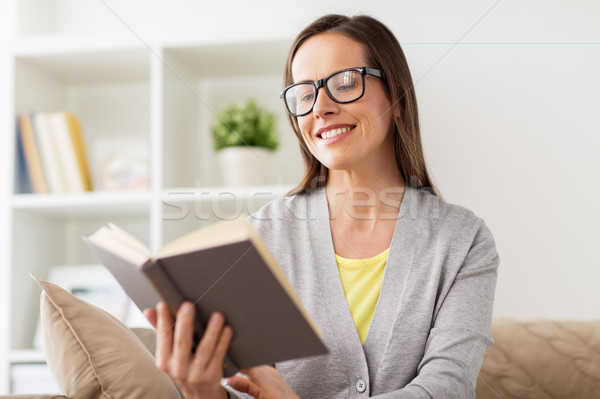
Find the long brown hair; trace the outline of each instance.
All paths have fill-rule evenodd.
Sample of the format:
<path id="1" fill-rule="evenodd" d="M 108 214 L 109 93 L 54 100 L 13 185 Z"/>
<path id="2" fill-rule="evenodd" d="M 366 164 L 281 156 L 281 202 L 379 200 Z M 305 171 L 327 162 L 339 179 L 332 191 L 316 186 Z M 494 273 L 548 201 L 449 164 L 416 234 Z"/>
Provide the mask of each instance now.
<path id="1" fill-rule="evenodd" d="M 382 70 L 387 78 L 382 81 L 391 102 L 394 118 L 395 146 L 396 162 L 405 183 L 417 188 L 428 188 L 432 193 L 438 194 L 429 176 L 424 158 L 420 134 L 416 96 L 411 76 L 406 59 L 399 43 L 393 33 L 383 24 L 372 17 L 361 15 L 352 17 L 330 14 L 319 18 L 308 26 L 296 37 L 289 52 L 284 72 L 284 87 L 293 84 L 292 63 L 297 51 L 306 40 L 314 36 L 325 32 L 342 34 L 360 43 L 365 47 L 368 66 Z M 304 141 L 296 117 L 287 116 L 297 137 L 305 165 L 305 174 L 299 185 L 287 194 L 290 195 L 326 185 L 328 173 L 327 168 L 313 156 Z"/>

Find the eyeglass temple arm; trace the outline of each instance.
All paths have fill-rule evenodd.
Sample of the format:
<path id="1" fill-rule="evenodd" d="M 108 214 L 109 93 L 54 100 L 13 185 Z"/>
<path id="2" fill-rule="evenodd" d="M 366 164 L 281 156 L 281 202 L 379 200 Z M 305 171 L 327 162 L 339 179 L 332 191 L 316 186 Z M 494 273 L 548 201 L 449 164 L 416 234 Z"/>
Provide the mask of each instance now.
<path id="1" fill-rule="evenodd" d="M 367 74 L 383 79 L 385 79 L 385 75 L 383 71 L 376 69 L 368 67 L 365 67 L 364 69 Z"/>

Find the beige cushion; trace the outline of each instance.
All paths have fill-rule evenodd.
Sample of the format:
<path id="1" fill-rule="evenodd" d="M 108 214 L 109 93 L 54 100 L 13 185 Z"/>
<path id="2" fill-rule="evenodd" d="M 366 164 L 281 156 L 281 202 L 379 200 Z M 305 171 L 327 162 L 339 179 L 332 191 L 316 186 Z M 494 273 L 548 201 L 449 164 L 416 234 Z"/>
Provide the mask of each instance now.
<path id="1" fill-rule="evenodd" d="M 477 399 L 483 399 L 568 399 L 581 399 L 600 398 L 600 321 L 519 320 L 495 319 L 492 326 L 492 336 L 495 342 L 488 348 L 477 383 Z"/>
<path id="2" fill-rule="evenodd" d="M 104 311 L 78 298 L 56 285 L 39 279 L 32 275 L 43 289 L 41 297 L 41 314 L 43 338 L 48 366 L 59 387 L 69 399 L 86 398 L 149 398 L 180 399 L 179 392 L 166 374 L 156 368 L 153 356 L 132 331 L 111 315 Z"/>

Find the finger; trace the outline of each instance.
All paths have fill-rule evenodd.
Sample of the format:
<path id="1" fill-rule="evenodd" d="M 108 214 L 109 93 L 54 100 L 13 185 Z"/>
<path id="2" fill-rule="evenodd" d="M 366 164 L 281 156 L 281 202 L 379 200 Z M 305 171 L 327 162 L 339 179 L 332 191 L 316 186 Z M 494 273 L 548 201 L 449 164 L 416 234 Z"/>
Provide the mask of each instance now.
<path id="1" fill-rule="evenodd" d="M 256 384 L 251 381 L 247 378 L 240 376 L 234 376 L 227 379 L 227 385 L 236 390 L 254 397 L 260 397 L 260 390 Z"/>
<path id="2" fill-rule="evenodd" d="M 262 397 L 287 398 L 292 398 L 299 399 L 299 398 L 276 369 L 271 366 L 258 366 L 240 371 L 246 374 L 252 383 L 256 385 Z"/>
<path id="3" fill-rule="evenodd" d="M 277 372 L 275 368 L 271 366 L 261 365 L 263 366 L 258 366 L 242 370 L 240 371 L 247 376 L 252 380 L 263 380 L 269 378 L 275 378 Z"/>
<path id="4" fill-rule="evenodd" d="M 222 329 L 225 321 L 224 316 L 218 312 L 214 312 L 210 318 L 204 333 L 197 348 L 195 356 L 194 363 L 199 365 L 203 369 L 205 369 L 213 354 Z"/>
<path id="5" fill-rule="evenodd" d="M 172 375 L 176 380 L 184 380 L 186 377 L 190 361 L 192 357 L 193 325 L 195 314 L 194 306 L 188 302 L 183 302 L 178 311 L 175 323 L 173 354 L 171 361 Z"/>
<path id="6" fill-rule="evenodd" d="M 157 305 L 157 328 L 156 332 L 157 336 L 156 360 L 156 364 L 158 368 L 168 373 L 169 358 L 170 359 L 172 353 L 173 339 L 173 319 L 168 308 L 165 303 L 161 302 Z"/>
<path id="7" fill-rule="evenodd" d="M 245 374 L 261 391 L 271 391 L 274 389 L 279 390 L 279 388 L 283 389 L 288 386 L 283 378 L 275 368 L 271 366 L 257 366 L 240 371 Z"/>
<path id="8" fill-rule="evenodd" d="M 222 372 L 224 363 L 224 359 L 227 351 L 229 347 L 233 334 L 233 330 L 231 326 L 224 326 L 221 333 L 215 349 L 210 361 L 207 367 L 213 370 L 217 371 Z"/>
<path id="9" fill-rule="evenodd" d="M 157 314 L 155 310 L 156 309 L 148 308 L 143 311 L 144 316 L 155 329 L 157 328 Z"/>

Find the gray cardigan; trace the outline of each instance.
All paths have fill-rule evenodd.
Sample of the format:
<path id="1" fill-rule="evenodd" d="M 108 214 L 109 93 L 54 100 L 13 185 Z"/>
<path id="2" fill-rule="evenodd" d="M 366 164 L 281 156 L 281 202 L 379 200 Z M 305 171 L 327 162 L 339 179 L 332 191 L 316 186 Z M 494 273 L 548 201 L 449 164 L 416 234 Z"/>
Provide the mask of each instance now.
<path id="1" fill-rule="evenodd" d="M 277 363 L 276 367 L 296 393 L 303 399 L 348 398 L 475 398 L 475 384 L 485 351 L 491 341 L 490 334 L 492 308 L 499 260 L 492 235 L 482 220 L 465 208 L 447 203 L 424 190 L 406 189 L 392 241 L 381 290 L 372 323 L 363 348 L 353 322 L 339 277 L 330 230 L 328 205 L 324 189 L 272 201 L 249 218 L 297 291 L 307 310 L 323 333 L 323 339 L 330 352 L 326 355 Z"/>

